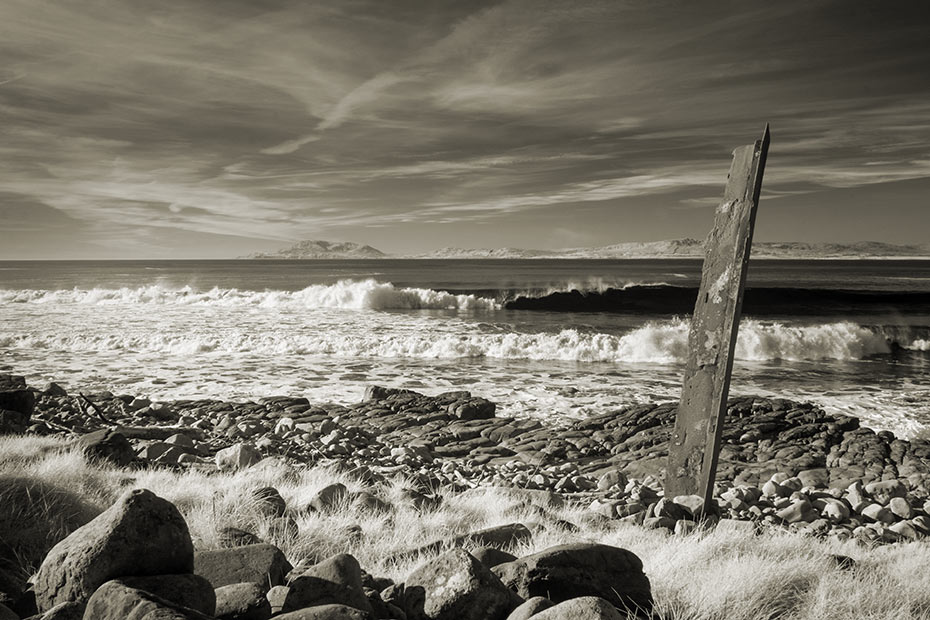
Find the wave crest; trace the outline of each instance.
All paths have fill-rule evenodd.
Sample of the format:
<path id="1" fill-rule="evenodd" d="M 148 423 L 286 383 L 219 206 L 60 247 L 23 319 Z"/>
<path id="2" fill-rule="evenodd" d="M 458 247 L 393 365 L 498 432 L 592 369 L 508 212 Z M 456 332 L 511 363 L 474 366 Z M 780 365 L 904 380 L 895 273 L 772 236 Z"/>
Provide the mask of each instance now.
<path id="1" fill-rule="evenodd" d="M 175 288 L 153 285 L 134 288 L 106 288 L 55 290 L 12 290 L 0 291 L 0 303 L 45 304 L 221 306 L 225 307 L 248 306 L 283 308 L 319 308 L 365 310 L 413 309 L 473 310 L 491 310 L 499 308 L 498 302 L 474 295 L 458 294 L 419 288 L 397 288 L 392 283 L 367 280 L 342 280 L 330 285 L 312 285 L 298 291 L 253 291 L 215 287 L 206 291 L 198 291 L 189 286 Z"/>

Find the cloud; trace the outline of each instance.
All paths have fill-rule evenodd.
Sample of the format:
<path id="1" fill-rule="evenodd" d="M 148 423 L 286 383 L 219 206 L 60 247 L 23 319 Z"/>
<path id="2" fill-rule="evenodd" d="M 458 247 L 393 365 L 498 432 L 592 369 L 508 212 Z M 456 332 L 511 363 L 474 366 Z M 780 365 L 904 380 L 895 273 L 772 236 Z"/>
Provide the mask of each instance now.
<path id="1" fill-rule="evenodd" d="M 8 224 L 38 229 L 70 217 L 83 251 L 131 257 L 130 239 L 144 239 L 147 248 L 176 256 L 181 238 L 192 253 L 223 249 L 233 239 L 259 244 L 332 234 L 362 240 L 405 239 L 414 244 L 479 244 L 489 226 L 516 245 L 528 245 L 528 221 L 545 213 L 547 226 L 577 244 L 611 242 L 609 225 L 619 204 L 630 211 L 622 234 L 647 238 L 668 237 L 671 223 L 689 222 L 688 236 L 703 236 L 699 214 L 721 195 L 732 148 L 753 140 L 769 120 L 774 134 L 764 191 L 786 206 L 842 188 L 872 188 L 896 184 L 895 205 L 916 210 L 925 200 L 907 181 L 930 177 L 930 81 L 925 70 L 930 54 L 916 9 L 900 4 L 867 12 L 850 11 L 840 2 L 719 5 L 714 3 L 494 1 L 467 3 L 296 2 L 228 0 L 222 6 L 184 0 L 161 4 L 90 1 L 9 0 L 0 5 L 0 111 L 5 121 L 0 145 L 0 190 L 44 208 L 11 213 Z M 914 234 L 914 228 L 888 218 L 875 230 L 892 240 Z M 67 254 L 69 240 L 34 235 L 50 253 Z M 583 216 L 575 209 L 558 214 L 558 205 L 584 205 Z M 476 240 L 454 239 L 467 230 Z"/>

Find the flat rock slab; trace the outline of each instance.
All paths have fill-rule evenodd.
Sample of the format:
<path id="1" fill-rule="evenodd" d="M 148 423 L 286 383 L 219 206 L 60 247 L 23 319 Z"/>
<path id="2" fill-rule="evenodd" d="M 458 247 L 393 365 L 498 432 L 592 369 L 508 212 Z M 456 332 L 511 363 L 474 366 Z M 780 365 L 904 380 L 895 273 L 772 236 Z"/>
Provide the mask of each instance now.
<path id="1" fill-rule="evenodd" d="M 35 577 L 34 587 L 38 609 L 43 612 L 63 602 L 85 603 L 101 584 L 116 578 L 130 576 L 192 573 L 194 567 L 192 543 L 187 525 L 177 508 L 171 503 L 146 490 L 139 489 L 126 493 L 111 507 L 55 545 L 47 555 Z"/>

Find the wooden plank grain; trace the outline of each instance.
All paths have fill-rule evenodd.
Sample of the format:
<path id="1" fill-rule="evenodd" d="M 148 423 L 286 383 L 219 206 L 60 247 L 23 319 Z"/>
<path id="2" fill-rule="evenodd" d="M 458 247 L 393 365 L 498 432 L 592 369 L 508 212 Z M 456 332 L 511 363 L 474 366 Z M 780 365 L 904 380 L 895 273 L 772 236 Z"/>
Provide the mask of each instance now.
<path id="1" fill-rule="evenodd" d="M 699 494 L 707 501 L 711 500 L 719 452 L 720 438 L 724 419 L 756 213 L 770 138 L 767 125 L 761 139 L 734 151 L 723 200 L 716 211 L 714 225 L 706 241 L 701 283 L 689 333 L 687 362 L 676 422 L 670 441 L 665 483 L 665 496 Z"/>

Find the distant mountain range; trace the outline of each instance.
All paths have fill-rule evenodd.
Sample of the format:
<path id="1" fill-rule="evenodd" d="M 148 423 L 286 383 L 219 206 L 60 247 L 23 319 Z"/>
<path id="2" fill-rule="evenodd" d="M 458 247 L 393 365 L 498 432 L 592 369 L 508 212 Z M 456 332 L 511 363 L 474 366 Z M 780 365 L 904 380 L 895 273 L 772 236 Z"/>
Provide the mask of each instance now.
<path id="1" fill-rule="evenodd" d="M 552 258 L 575 259 L 650 258 L 703 258 L 703 241 L 684 239 L 650 242 L 630 242 L 590 248 L 573 248 L 557 250 L 545 250 L 514 248 L 481 249 L 445 248 L 427 253 L 412 255 L 390 255 L 370 246 L 347 242 L 331 242 L 319 240 L 303 241 L 274 253 L 257 253 L 244 258 L 261 259 L 367 259 L 390 258 L 445 259 L 533 259 Z M 868 241 L 851 243 L 754 242 L 752 250 L 753 258 L 793 258 L 822 259 L 858 258 L 899 258 L 930 257 L 930 244 L 916 245 L 902 245 Z"/>

